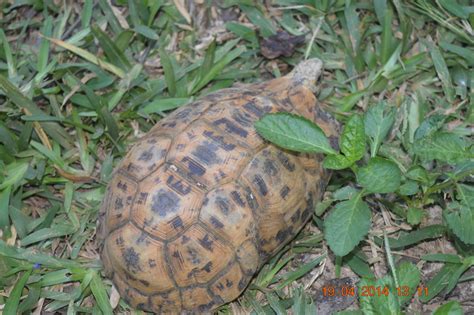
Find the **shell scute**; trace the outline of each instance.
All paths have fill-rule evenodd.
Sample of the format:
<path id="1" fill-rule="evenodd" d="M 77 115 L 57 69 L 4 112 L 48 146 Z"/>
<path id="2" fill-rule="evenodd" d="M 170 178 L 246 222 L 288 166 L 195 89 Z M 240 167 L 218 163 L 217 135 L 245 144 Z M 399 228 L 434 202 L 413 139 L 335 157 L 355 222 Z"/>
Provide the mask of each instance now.
<path id="1" fill-rule="evenodd" d="M 132 220 L 145 231 L 149 234 L 164 240 L 173 238 L 183 231 L 195 221 L 199 213 L 204 194 L 201 190 L 178 172 L 170 165 L 165 164 L 160 168 L 139 183 L 139 193 L 133 206 L 131 214 Z"/>
<path id="2" fill-rule="evenodd" d="M 197 225 L 194 225 L 179 237 L 167 245 L 167 249 L 170 265 L 176 282 L 179 287 L 186 287 L 198 284 L 205 284 L 213 278 L 227 266 L 234 256 L 232 250 L 211 232 Z"/>
<path id="3" fill-rule="evenodd" d="M 164 255 L 164 244 L 159 241 L 152 239 L 135 226 L 130 223 L 115 231 L 108 237 L 104 247 L 104 251 L 111 260 L 112 264 L 122 278 L 122 280 L 126 280 L 128 284 L 136 290 L 145 295 L 166 291 L 175 288 L 173 280 L 170 276 L 166 265 L 166 261 Z"/>

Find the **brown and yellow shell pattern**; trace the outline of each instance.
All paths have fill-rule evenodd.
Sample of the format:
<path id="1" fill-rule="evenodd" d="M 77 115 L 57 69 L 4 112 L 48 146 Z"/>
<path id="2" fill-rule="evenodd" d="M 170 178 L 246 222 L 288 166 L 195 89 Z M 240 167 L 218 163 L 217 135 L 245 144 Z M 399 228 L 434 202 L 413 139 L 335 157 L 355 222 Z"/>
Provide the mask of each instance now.
<path id="1" fill-rule="evenodd" d="M 179 109 L 160 121 L 149 133 L 135 144 L 117 168 L 108 186 L 99 217 L 98 235 L 101 243 L 101 256 L 107 276 L 111 278 L 123 299 L 136 308 L 156 313 L 166 314 L 209 312 L 223 304 L 237 298 L 247 286 L 259 268 L 273 255 L 294 237 L 311 216 L 316 202 L 320 200 L 329 175 L 322 167 L 320 155 L 297 154 L 283 150 L 265 141 L 256 132 L 252 124 L 266 113 L 286 111 L 302 115 L 317 123 L 336 146 L 337 126 L 333 119 L 318 106 L 312 88 L 321 71 L 321 62 L 315 58 L 300 64 L 289 75 L 263 83 L 242 88 L 233 88 L 220 91 Z"/>

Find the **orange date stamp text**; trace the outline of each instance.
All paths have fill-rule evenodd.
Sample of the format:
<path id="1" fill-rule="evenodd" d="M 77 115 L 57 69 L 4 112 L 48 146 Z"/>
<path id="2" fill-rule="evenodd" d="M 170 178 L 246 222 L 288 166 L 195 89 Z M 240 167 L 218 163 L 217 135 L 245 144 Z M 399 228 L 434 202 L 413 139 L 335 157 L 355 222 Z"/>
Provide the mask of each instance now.
<path id="1" fill-rule="evenodd" d="M 386 297 L 391 294 L 395 294 L 399 296 L 411 296 L 415 294 L 418 296 L 428 296 L 429 292 L 427 287 L 420 286 L 413 290 L 408 286 L 402 286 L 398 287 L 391 291 L 389 287 L 385 286 L 363 286 L 359 287 L 347 285 L 343 285 L 341 286 L 324 286 L 321 288 L 323 296 L 330 297 L 339 296 L 343 296 L 352 297 L 357 295 L 363 297 L 380 297 L 384 296 Z"/>

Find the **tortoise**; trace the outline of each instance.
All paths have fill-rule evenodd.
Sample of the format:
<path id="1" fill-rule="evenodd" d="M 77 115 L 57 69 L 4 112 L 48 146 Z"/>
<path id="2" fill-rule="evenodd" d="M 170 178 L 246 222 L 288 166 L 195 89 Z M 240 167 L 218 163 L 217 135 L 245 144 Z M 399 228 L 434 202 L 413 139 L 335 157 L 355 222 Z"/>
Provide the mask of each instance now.
<path id="1" fill-rule="evenodd" d="M 336 121 L 317 104 L 314 94 L 315 84 L 323 63 L 318 59 L 310 59 L 299 64 L 288 75 L 262 83 L 220 90 L 178 109 L 159 121 L 149 132 L 134 145 L 115 170 L 108 185 L 99 215 L 98 237 L 100 241 L 100 250 L 106 276 L 111 278 L 122 298 L 134 308 L 161 314 L 199 313 L 210 312 L 239 296 L 259 269 L 275 254 L 296 235 L 312 216 L 315 205 L 321 198 L 330 175 L 322 166 L 322 156 L 318 154 L 300 154 L 287 151 L 269 143 L 259 136 L 252 124 L 267 113 L 288 112 L 301 115 L 317 123 L 329 138 L 333 147 L 337 147 L 338 126 Z"/>

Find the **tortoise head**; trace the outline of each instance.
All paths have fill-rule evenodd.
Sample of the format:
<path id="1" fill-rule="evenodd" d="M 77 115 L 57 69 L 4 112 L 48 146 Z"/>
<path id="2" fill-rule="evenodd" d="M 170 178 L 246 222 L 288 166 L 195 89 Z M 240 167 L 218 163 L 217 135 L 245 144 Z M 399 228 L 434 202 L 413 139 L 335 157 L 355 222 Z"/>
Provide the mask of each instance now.
<path id="1" fill-rule="evenodd" d="M 288 75 L 292 81 L 298 84 L 302 84 L 314 92 L 315 90 L 315 85 L 317 80 L 322 72 L 323 64 L 321 60 L 316 58 L 312 58 L 304 61 L 295 66 L 295 67 Z"/>

